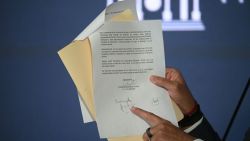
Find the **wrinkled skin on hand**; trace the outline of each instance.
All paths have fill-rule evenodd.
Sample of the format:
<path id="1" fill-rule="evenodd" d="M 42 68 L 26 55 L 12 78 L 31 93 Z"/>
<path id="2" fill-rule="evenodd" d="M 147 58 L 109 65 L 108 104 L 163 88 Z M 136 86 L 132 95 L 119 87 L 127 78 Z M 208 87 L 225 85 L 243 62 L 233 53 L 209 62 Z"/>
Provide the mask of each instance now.
<path id="1" fill-rule="evenodd" d="M 173 101 L 178 105 L 184 115 L 188 113 L 192 110 L 196 103 L 193 97 L 192 96 L 190 91 L 187 86 L 183 77 L 179 71 L 173 68 L 167 68 L 166 70 L 165 79 L 164 77 L 156 76 L 151 76 L 150 78 L 151 82 L 155 84 L 155 85 L 163 88 L 168 91 L 168 93 Z M 148 136 L 145 132 L 142 139 L 145 141 L 149 141 L 147 140 L 154 141 L 193 141 L 195 138 L 186 133 L 181 129 L 180 129 L 172 124 L 168 121 L 157 116 L 152 113 L 143 110 L 139 108 L 133 107 L 131 110 L 134 114 L 141 118 L 145 121 L 151 126 L 150 132 L 153 136 L 150 140 Z"/>
<path id="2" fill-rule="evenodd" d="M 155 115 L 154 114 L 143 110 L 135 107 L 131 108 L 131 110 L 134 114 L 141 118 L 145 121 L 151 126 L 150 133 L 153 135 L 151 139 L 150 140 L 146 133 L 143 134 L 143 140 L 146 141 L 186 141 L 193 141 L 195 138 L 186 133 L 182 130 L 178 128 L 172 124 L 168 121 L 161 118 Z"/>
<path id="3" fill-rule="evenodd" d="M 193 108 L 194 107 L 196 102 L 192 96 L 190 91 L 186 84 L 184 79 L 180 72 L 176 69 L 172 68 L 167 68 L 166 70 L 165 79 L 164 77 L 156 76 L 151 76 L 150 78 L 151 82 L 158 86 L 163 88 L 167 90 L 169 94 L 173 101 L 178 105 L 181 110 L 183 114 L 189 113 Z"/>

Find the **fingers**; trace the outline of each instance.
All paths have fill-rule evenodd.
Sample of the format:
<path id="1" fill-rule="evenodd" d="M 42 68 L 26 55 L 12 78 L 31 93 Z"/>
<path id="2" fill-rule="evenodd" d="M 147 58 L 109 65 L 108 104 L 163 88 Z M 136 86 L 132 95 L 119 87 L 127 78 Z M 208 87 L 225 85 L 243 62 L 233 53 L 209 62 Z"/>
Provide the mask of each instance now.
<path id="1" fill-rule="evenodd" d="M 166 70 L 166 74 L 165 78 L 158 76 L 152 76 L 150 77 L 150 81 L 156 85 L 163 88 L 167 90 L 169 95 L 172 99 L 179 107 L 184 114 L 187 113 L 194 107 L 195 103 L 195 99 L 193 98 L 191 93 L 186 84 L 184 79 L 179 71 L 175 69 L 171 68 L 167 68 Z"/>
<path id="2" fill-rule="evenodd" d="M 150 132 L 153 136 L 154 135 L 158 132 L 161 131 L 168 131 L 170 127 L 171 127 L 175 126 L 171 124 L 173 123 L 168 122 L 170 121 L 164 120 L 166 121 L 153 127 L 151 127 Z"/>
<path id="3" fill-rule="evenodd" d="M 150 129 L 150 133 L 153 135 L 150 139 L 145 131 L 144 135 L 143 133 L 143 140 L 146 141 L 151 141 L 155 140 L 155 135 L 159 133 L 160 129 L 159 131 L 159 125 L 162 125 L 160 124 L 154 127 L 151 127 Z"/>
<path id="4" fill-rule="evenodd" d="M 155 126 L 150 128 L 150 133 L 152 134 L 152 138 L 151 136 L 150 140 L 153 141 L 155 140 L 158 141 L 159 138 L 164 138 L 163 135 L 165 135 L 165 138 L 168 134 L 172 134 L 175 129 L 176 131 L 177 127 L 176 127 L 168 121 L 164 120 L 166 121 Z M 149 138 L 146 132 L 143 135 L 143 139 L 144 141 L 148 141 L 149 140 Z"/>
<path id="5" fill-rule="evenodd" d="M 153 136 L 150 140 L 146 132 L 143 135 L 143 140 L 146 141 L 152 140 L 153 141 L 154 135 L 158 134 L 160 132 L 164 131 L 168 132 L 172 126 L 173 127 L 175 126 L 173 125 L 168 121 L 161 118 L 156 115 L 154 115 L 154 114 L 141 109 L 136 107 L 132 107 L 131 109 L 131 113 L 132 112 L 139 117 L 146 121 L 151 127 L 149 131 L 150 131 L 150 132 Z"/>
<path id="6" fill-rule="evenodd" d="M 176 69 L 172 68 L 170 68 L 166 70 L 166 78 L 169 80 L 173 81 L 177 81 L 181 80 L 182 82 L 182 76 L 180 72 Z"/>
<path id="7" fill-rule="evenodd" d="M 161 118 L 156 115 L 154 115 L 154 114 L 141 109 L 136 107 L 132 107 L 131 109 L 131 113 L 132 112 L 136 115 L 141 118 L 149 124 L 150 126 L 154 126 L 160 123 L 165 121 L 165 120 Z"/>

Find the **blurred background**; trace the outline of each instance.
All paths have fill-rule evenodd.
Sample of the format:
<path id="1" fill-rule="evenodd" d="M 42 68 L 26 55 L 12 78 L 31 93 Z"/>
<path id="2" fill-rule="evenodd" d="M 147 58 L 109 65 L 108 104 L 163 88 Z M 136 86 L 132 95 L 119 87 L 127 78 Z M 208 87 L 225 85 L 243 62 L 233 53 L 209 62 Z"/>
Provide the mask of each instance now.
<path id="1" fill-rule="evenodd" d="M 104 0 L 1 0 L 0 5 L 0 94 L 0 141 L 50 141 L 55 140 L 68 141 L 76 140 L 81 141 L 100 141 L 98 131 L 95 123 L 83 124 L 79 102 L 74 84 L 57 54 L 58 51 L 72 41 L 106 6 L 108 1 Z M 196 28 L 185 27 L 180 21 L 192 24 L 193 19 L 192 14 L 193 5 L 195 0 L 189 0 L 188 7 L 188 13 L 181 16 L 179 7 L 181 0 L 171 0 L 171 11 L 173 16 L 170 22 L 178 28 L 164 31 L 166 66 L 174 67 L 181 70 L 194 96 L 201 105 L 202 110 L 210 122 L 221 137 L 223 136 L 230 119 L 250 75 L 250 1 L 246 0 L 200 0 L 199 8 L 201 16 L 199 20 L 199 26 Z M 228 137 L 228 141 L 242 141 L 245 133 L 250 126 L 250 92 L 248 92 L 234 123 Z M 165 24 L 162 14 L 166 0 L 144 0 L 141 5 L 144 15 L 144 19 L 162 19 Z"/>

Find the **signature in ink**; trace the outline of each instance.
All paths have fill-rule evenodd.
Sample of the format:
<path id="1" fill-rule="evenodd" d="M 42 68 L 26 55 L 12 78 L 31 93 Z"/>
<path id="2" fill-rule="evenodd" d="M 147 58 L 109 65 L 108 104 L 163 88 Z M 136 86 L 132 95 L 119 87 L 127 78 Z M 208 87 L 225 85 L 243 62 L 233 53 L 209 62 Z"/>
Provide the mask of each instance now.
<path id="1" fill-rule="evenodd" d="M 156 97 L 152 99 L 152 105 L 156 105 L 154 106 L 159 105 L 160 101 L 158 97 Z"/>
<path id="2" fill-rule="evenodd" d="M 115 101 L 118 105 L 119 103 L 120 109 L 121 111 L 125 113 L 129 113 L 131 108 L 134 106 L 134 105 L 131 99 L 128 97 L 127 99 L 123 100 L 119 100 L 115 99 Z"/>

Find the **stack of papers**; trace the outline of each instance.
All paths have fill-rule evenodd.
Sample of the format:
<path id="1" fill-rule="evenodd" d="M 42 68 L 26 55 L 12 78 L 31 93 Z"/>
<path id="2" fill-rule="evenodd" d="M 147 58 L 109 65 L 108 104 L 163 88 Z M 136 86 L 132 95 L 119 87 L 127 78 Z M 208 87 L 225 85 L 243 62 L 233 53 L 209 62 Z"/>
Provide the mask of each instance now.
<path id="1" fill-rule="evenodd" d="M 177 126 L 177 121 L 184 118 L 177 106 L 171 100 L 164 90 L 152 84 L 149 80 L 149 75 L 154 75 L 165 76 L 165 63 L 163 39 L 162 35 L 161 22 L 157 20 L 152 20 L 138 21 L 135 4 L 135 0 L 127 0 L 125 1 L 119 1 L 110 5 L 82 32 L 76 37 L 74 41 L 59 51 L 58 53 L 60 57 L 71 77 L 78 91 L 79 99 L 83 117 L 85 123 L 96 121 L 100 138 L 106 138 L 110 141 L 138 141 L 142 140 L 142 135 L 149 126 L 146 122 L 141 119 L 130 112 L 130 108 L 133 106 L 146 110 L 168 120 Z"/>

